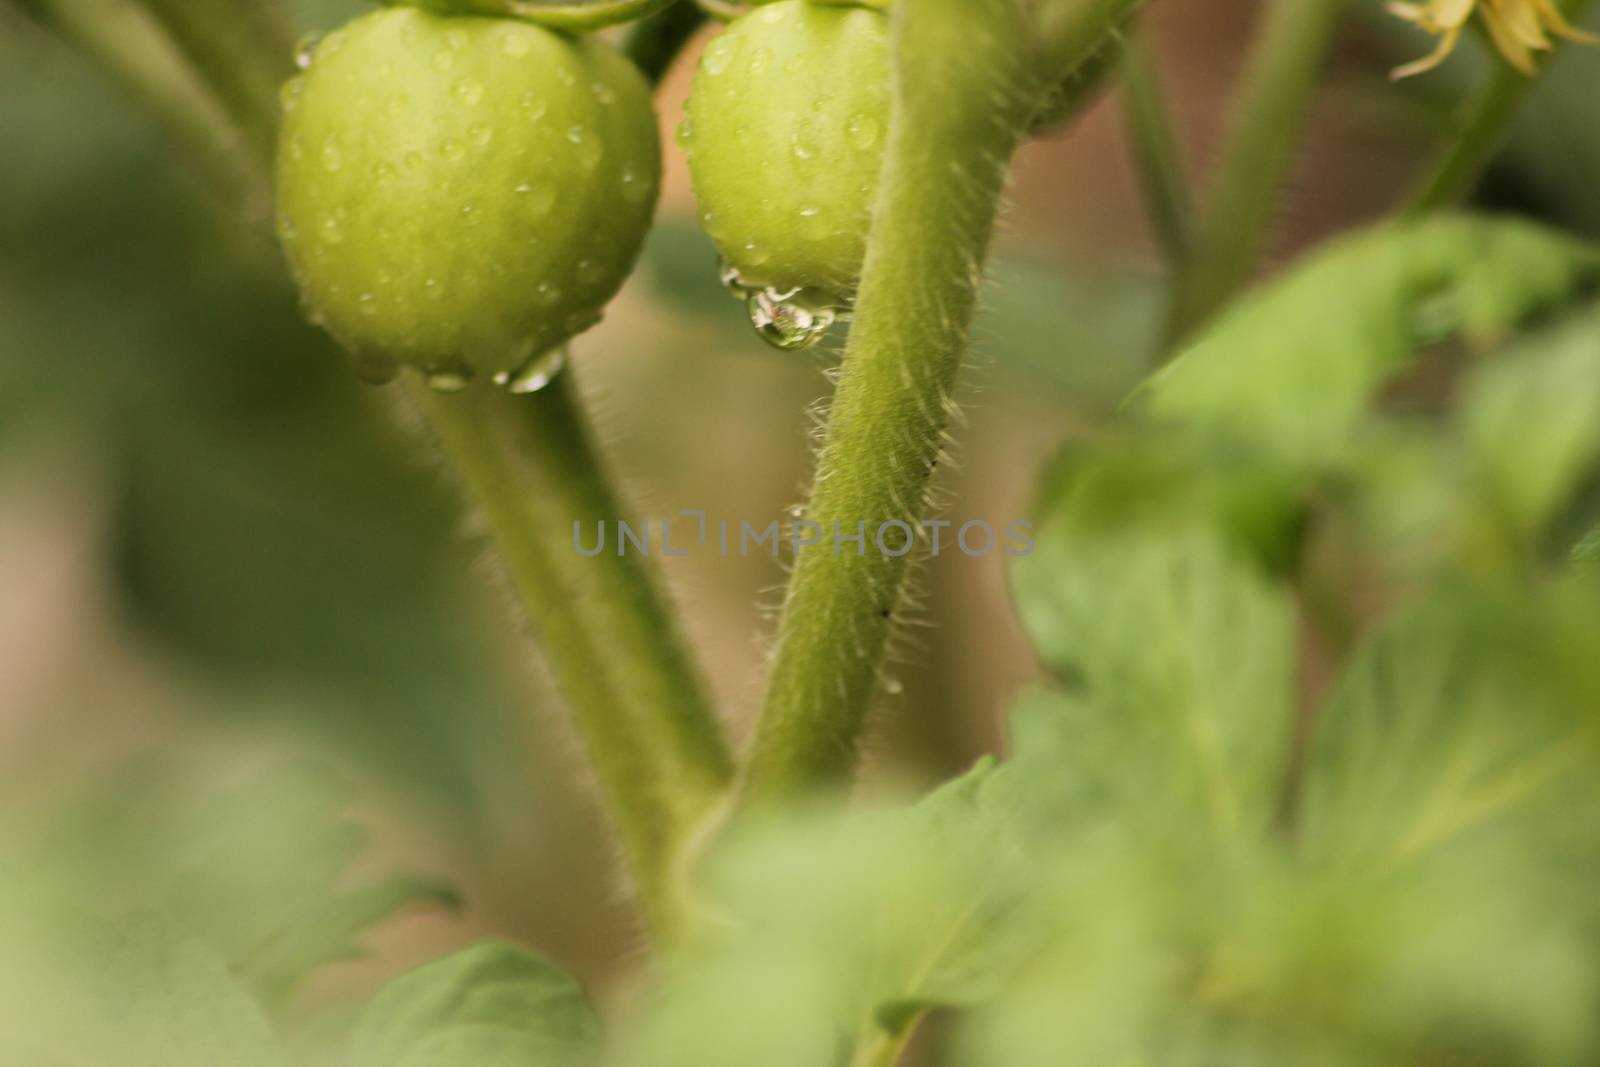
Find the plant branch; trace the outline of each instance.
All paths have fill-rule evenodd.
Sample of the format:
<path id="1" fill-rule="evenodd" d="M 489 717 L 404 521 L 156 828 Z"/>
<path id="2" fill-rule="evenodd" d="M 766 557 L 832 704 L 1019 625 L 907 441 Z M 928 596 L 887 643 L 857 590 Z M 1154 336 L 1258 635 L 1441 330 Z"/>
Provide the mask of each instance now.
<path id="1" fill-rule="evenodd" d="M 1180 277 L 1167 330 L 1168 341 L 1174 345 L 1201 325 L 1249 281 L 1265 250 L 1279 192 L 1309 110 L 1311 96 L 1328 53 L 1344 0 L 1272 0 L 1249 60 L 1245 78 L 1232 109 L 1229 137 L 1224 147 L 1211 194 L 1200 218 L 1188 270 Z"/>
<path id="2" fill-rule="evenodd" d="M 155 117 L 192 166 L 241 216 L 258 222 L 267 218 L 271 185 L 258 157 L 253 159 L 231 117 L 149 13 L 136 3 L 112 0 L 19 0 L 23 12 L 94 61 Z"/>
<path id="3" fill-rule="evenodd" d="M 1466 198 L 1505 141 L 1508 131 L 1537 82 L 1508 64 L 1495 59 L 1493 71 L 1483 85 L 1464 102 L 1456 118 L 1453 135 L 1420 180 L 1402 210 L 1406 216 L 1416 217 L 1455 205 Z M 1595 7 L 1595 0 L 1571 0 L 1563 6 L 1574 19 L 1580 19 Z"/>
<path id="4" fill-rule="evenodd" d="M 1122 75 L 1123 111 L 1134 160 L 1154 233 L 1169 262 L 1176 268 L 1188 261 L 1192 240 L 1192 205 L 1188 182 L 1175 139 L 1156 64 L 1144 29 L 1134 29 L 1125 43 Z"/>
<path id="5" fill-rule="evenodd" d="M 483 384 L 449 396 L 413 382 L 412 391 L 466 489 L 483 510 L 519 599 L 530 619 L 560 688 L 573 710 L 654 928 L 667 936 L 679 929 L 682 903 L 673 870 L 678 851 L 732 776 L 732 763 L 677 624 L 643 555 L 610 550 L 588 558 L 577 550 L 578 529 L 588 543 L 601 523 L 612 526 L 628 518 L 609 486 L 567 372 L 539 393 L 519 397 Z"/>
<path id="6" fill-rule="evenodd" d="M 270 0 L 140 0 L 220 100 L 263 170 L 270 173 L 276 150 L 280 87 L 293 73 L 293 30 L 280 5 Z"/>
<path id="7" fill-rule="evenodd" d="M 856 309 L 806 518 L 820 527 L 822 544 L 799 552 L 779 626 L 773 668 L 745 784 L 746 799 L 755 805 L 844 779 L 851 770 L 907 575 L 909 556 L 893 554 L 927 514 L 929 485 L 944 449 L 947 423 L 1009 160 L 1047 92 L 1088 57 L 1131 5 L 1127 0 L 1071 4 L 1076 17 L 1059 20 L 1059 33 L 1043 40 L 1012 0 L 919 0 L 895 5 L 891 12 L 895 81 L 885 161 Z M 864 544 L 836 551 L 835 531 L 846 536 L 865 531 Z M 1088 28 L 1079 21 L 1090 9 L 1102 20 Z M 884 547 L 872 542 L 880 528 L 888 529 Z"/>
<path id="8" fill-rule="evenodd" d="M 540 393 L 520 398 L 483 384 L 451 397 L 412 383 L 415 397 L 464 482 L 487 514 L 519 598 L 537 630 L 554 673 L 587 743 L 653 929 L 666 937 L 680 931 L 684 908 L 675 868 L 678 851 L 733 775 L 731 757 L 673 616 L 644 557 L 617 554 L 585 558 L 575 548 L 573 524 L 615 523 L 627 518 L 608 482 L 568 378 L 564 376 Z M 169 91 L 167 72 L 128 60 L 127 76 L 147 98 L 181 115 L 182 98 Z M 211 84 L 213 93 L 229 110 L 224 119 L 240 130 L 248 126 L 240 96 Z M 87 15 L 91 0 L 28 0 Z M 194 32 L 186 47 L 203 49 L 228 37 Z M 224 54 L 193 63 L 203 75 L 215 76 Z M 275 62 L 276 44 L 263 39 L 262 69 Z M 219 16 L 217 0 L 189 13 Z"/>

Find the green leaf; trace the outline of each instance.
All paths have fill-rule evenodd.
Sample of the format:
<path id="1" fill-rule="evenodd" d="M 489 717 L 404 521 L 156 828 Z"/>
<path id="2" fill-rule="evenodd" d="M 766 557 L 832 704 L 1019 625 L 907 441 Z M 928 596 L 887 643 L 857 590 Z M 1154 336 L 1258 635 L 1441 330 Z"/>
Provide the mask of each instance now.
<path id="1" fill-rule="evenodd" d="M 1504 356 L 1475 370 L 1466 383 L 1460 420 L 1482 487 L 1497 515 L 1520 542 L 1537 547 L 1548 525 L 1558 518 L 1580 484 L 1594 477 L 1600 467 L 1600 312 L 1591 312 L 1514 345 Z"/>
<path id="2" fill-rule="evenodd" d="M 1587 587 L 1568 586 L 1531 597 L 1449 586 L 1394 618 L 1348 667 L 1320 714 L 1304 788 L 1300 829 L 1308 857 L 1341 869 L 1376 869 L 1404 862 L 1468 841 L 1514 834 L 1527 845 L 1566 841 L 1558 851 L 1566 864 L 1586 855 L 1591 866 L 1571 868 L 1588 885 L 1600 872 L 1600 845 L 1591 831 L 1600 815 L 1600 669 L 1593 663 L 1593 649 L 1600 646 L 1600 622 Z"/>
<path id="3" fill-rule="evenodd" d="M 160 760 L 115 783 L 65 836 L 77 855 L 56 857 L 70 860 L 77 878 L 97 892 L 164 915 L 217 952 L 271 1007 L 278 1008 L 308 974 L 321 965 L 362 955 L 359 940 L 370 926 L 407 906 L 454 906 L 455 894 L 438 880 L 403 875 L 351 884 L 347 872 L 369 844 L 366 833 L 346 816 L 353 799 L 342 780 L 327 768 L 312 764 L 282 767 L 228 789 L 198 785 L 170 761 Z"/>
<path id="4" fill-rule="evenodd" d="M 7 992 L 7 1019 L 0 1031 L 0 1051 L 9 1063 L 60 1064 L 69 1067 L 218 1067 L 285 1067 L 282 1048 L 262 1008 L 236 979 L 221 955 L 160 915 L 127 916 L 111 922 L 78 912 L 40 938 L 43 948 L 31 958 L 41 970 L 26 976 L 0 972 L 0 992 Z"/>
<path id="5" fill-rule="evenodd" d="M 354 1062 L 362 1067 L 573 1067 L 594 1062 L 599 1046 L 599 1027 L 576 979 L 546 961 L 510 944 L 485 942 L 437 960 L 391 982 L 376 995 L 364 1013 L 353 1040 Z"/>
<path id="6" fill-rule="evenodd" d="M 1181 423 L 1214 437 L 1244 443 L 1298 472 L 1309 473 L 1333 466 L 1356 439 L 1354 432 L 1386 383 L 1408 367 L 1412 356 L 1427 345 L 1459 335 L 1471 348 L 1492 345 L 1530 317 L 1562 307 L 1593 287 L 1600 276 L 1600 251 L 1560 234 L 1517 221 L 1452 216 L 1381 225 L 1334 241 L 1241 303 L 1211 331 L 1148 384 L 1142 396 L 1145 409 L 1161 420 Z"/>
<path id="7" fill-rule="evenodd" d="M 715 908 L 711 936 L 666 968 L 667 978 L 629 1039 L 621 1063 L 645 1066 L 810 1067 L 848 1059 L 848 1051 L 891 1046 L 927 1008 L 972 1006 L 992 994 L 1015 968 L 1033 954 L 1049 917 L 1022 914 L 1025 886 L 1041 872 L 1026 853 L 1004 793 L 989 794 L 999 771 L 988 760 L 912 807 L 847 814 L 829 810 L 789 818 L 745 833 L 717 860 L 707 882 Z"/>
<path id="8" fill-rule="evenodd" d="M 1150 828 L 1208 826 L 1219 838 L 1260 827 L 1271 817 L 1282 772 L 1294 695 L 1295 620 L 1288 593 L 1271 571 L 1292 554 L 1297 519 L 1293 502 L 1273 479 L 1248 466 L 1193 461 L 1161 449 L 1071 449 L 1058 463 L 1040 511 L 1035 551 L 1012 569 L 1018 610 L 1044 661 L 1080 695 L 1076 715 L 1106 720 L 1083 728 L 1105 758 L 1100 766 L 1083 766 L 1113 809 L 1147 818 Z"/>

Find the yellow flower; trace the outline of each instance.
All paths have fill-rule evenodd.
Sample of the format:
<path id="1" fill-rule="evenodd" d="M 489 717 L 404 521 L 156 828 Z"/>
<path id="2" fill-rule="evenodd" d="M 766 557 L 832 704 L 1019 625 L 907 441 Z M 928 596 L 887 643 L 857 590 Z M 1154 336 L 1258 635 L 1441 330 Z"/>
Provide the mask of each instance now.
<path id="1" fill-rule="evenodd" d="M 1388 6 L 1391 13 L 1440 38 L 1438 46 L 1426 57 L 1396 69 L 1391 75 L 1397 79 L 1434 69 L 1449 56 L 1474 12 L 1480 14 L 1493 41 L 1506 60 L 1519 70 L 1531 76 L 1536 72 L 1533 53 L 1552 49 L 1552 36 L 1588 44 L 1600 44 L 1600 38 L 1575 28 L 1564 17 L 1553 0 L 1423 0 L 1416 2 L 1393 0 Z"/>

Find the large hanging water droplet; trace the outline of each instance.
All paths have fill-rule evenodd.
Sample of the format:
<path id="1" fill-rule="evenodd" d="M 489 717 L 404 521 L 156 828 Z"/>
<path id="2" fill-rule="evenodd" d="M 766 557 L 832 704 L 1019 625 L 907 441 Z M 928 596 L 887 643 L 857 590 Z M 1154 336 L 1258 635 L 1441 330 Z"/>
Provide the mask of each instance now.
<path id="1" fill-rule="evenodd" d="M 451 360 L 423 368 L 422 372 L 425 383 L 430 388 L 442 393 L 457 393 L 463 391 L 470 385 L 473 375 L 470 367 L 458 360 Z"/>
<path id="2" fill-rule="evenodd" d="M 768 344 L 785 351 L 802 350 L 813 346 L 820 341 L 838 318 L 839 309 L 835 303 L 815 290 L 801 289 L 783 291 L 767 288 L 750 294 L 746 303 L 751 322 L 757 332 Z"/>
<path id="3" fill-rule="evenodd" d="M 549 386 L 565 369 L 568 357 L 566 347 L 558 347 L 533 356 L 512 372 L 501 372 L 494 377 L 494 382 L 514 394 L 523 395 L 539 392 Z"/>
<path id="4" fill-rule="evenodd" d="M 318 46 L 322 40 L 323 34 L 314 32 L 307 34 L 300 38 L 295 47 L 294 54 L 294 59 L 296 67 L 301 70 L 307 70 L 312 66 Z"/>
<path id="5" fill-rule="evenodd" d="M 719 282 L 729 295 L 741 301 L 747 300 L 755 288 L 745 282 L 737 267 L 725 259 L 719 261 Z"/>
<path id="6" fill-rule="evenodd" d="M 363 354 L 355 357 L 355 368 L 357 376 L 362 382 L 372 385 L 385 385 L 393 381 L 398 374 L 399 365 L 395 360 L 382 356 L 370 354 Z"/>

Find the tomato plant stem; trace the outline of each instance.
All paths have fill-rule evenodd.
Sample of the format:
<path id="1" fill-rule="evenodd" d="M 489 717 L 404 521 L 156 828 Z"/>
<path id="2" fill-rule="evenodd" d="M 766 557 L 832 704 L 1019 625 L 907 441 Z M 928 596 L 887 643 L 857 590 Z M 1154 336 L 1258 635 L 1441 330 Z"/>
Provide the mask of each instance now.
<path id="1" fill-rule="evenodd" d="M 278 4 L 232 0 L 140 0 L 218 97 L 263 169 L 270 172 L 276 149 L 280 86 L 293 72 L 293 30 Z"/>
<path id="2" fill-rule="evenodd" d="M 1125 42 L 1121 83 L 1125 121 L 1134 160 L 1154 234 L 1169 262 L 1176 268 L 1187 260 L 1192 239 L 1190 192 L 1161 85 L 1158 69 L 1144 29 L 1135 29 Z"/>
<path id="3" fill-rule="evenodd" d="M 677 851 L 732 777 L 732 760 L 672 612 L 643 554 L 607 549 L 591 557 L 578 551 L 578 529 L 589 546 L 601 522 L 611 529 L 628 518 L 611 489 L 574 392 L 569 371 L 539 393 L 518 397 L 484 385 L 444 395 L 417 384 L 412 390 L 470 496 L 483 511 L 520 602 L 525 609 L 561 691 L 571 705 L 654 929 L 670 937 L 679 914 L 673 871 Z"/>
<path id="4" fill-rule="evenodd" d="M 1452 206 L 1468 195 L 1495 154 L 1504 143 L 1509 129 L 1536 82 L 1510 65 L 1496 58 L 1493 70 L 1483 85 L 1464 102 L 1457 117 L 1453 132 L 1437 158 L 1426 170 L 1402 210 L 1406 215 L 1415 217 Z M 1564 6 L 1571 17 L 1578 21 L 1595 6 L 1594 0 L 1570 0 Z"/>
<path id="5" fill-rule="evenodd" d="M 653 85 L 659 83 L 688 42 L 707 20 L 705 12 L 694 3 L 682 0 L 677 4 L 641 20 L 629 28 L 623 39 L 622 49 Z"/>
<path id="6" fill-rule="evenodd" d="M 84 54 L 114 78 L 156 118 L 190 165 L 239 215 L 260 221 L 267 218 L 271 191 L 263 156 L 249 150 L 231 116 L 149 12 L 134 4 L 108 4 L 100 0 L 19 0 L 23 12 Z"/>
<path id="7" fill-rule="evenodd" d="M 922 0 L 892 7 L 893 99 L 885 159 L 854 320 L 805 518 L 816 525 L 821 543 L 799 551 L 779 625 L 773 667 L 745 783 L 746 799 L 756 804 L 845 778 L 851 772 L 908 571 L 910 555 L 901 551 L 928 512 L 928 491 L 946 445 L 946 429 L 1009 160 L 1040 105 L 1046 87 L 1066 77 L 1088 58 L 1132 5 L 1126 0 L 1070 5 L 1080 18 L 1065 18 L 1042 48 L 1037 30 L 1010 0 Z M 863 533 L 860 544 L 837 540 Z"/>
<path id="8" fill-rule="evenodd" d="M 1248 62 L 1245 78 L 1232 107 L 1230 130 L 1209 195 L 1198 223 L 1193 252 L 1176 288 L 1166 335 L 1174 345 L 1200 326 L 1248 282 L 1265 251 L 1281 187 L 1309 109 L 1310 99 L 1327 56 L 1343 5 L 1342 0 L 1272 0 Z"/>

